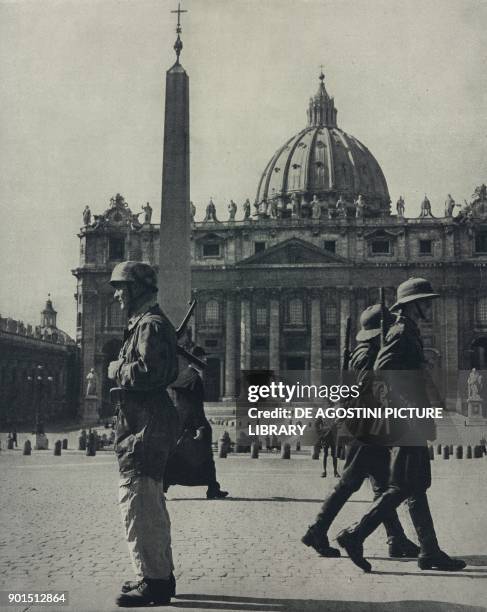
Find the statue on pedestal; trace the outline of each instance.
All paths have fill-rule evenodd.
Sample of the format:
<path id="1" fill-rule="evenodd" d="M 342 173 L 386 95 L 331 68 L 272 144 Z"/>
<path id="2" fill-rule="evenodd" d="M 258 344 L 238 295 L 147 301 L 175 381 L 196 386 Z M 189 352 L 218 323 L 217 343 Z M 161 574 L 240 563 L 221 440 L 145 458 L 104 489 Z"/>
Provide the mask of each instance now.
<path id="1" fill-rule="evenodd" d="M 346 217 L 346 203 L 343 198 L 341 194 L 340 194 L 339 198 L 336 203 L 336 210 L 338 217 L 342 218 Z"/>
<path id="2" fill-rule="evenodd" d="M 477 371 L 475 367 L 471 371 L 467 380 L 467 401 L 481 401 L 482 399 L 480 393 L 483 387 L 482 382 L 482 377 Z"/>
<path id="3" fill-rule="evenodd" d="M 312 218 L 317 220 L 321 218 L 322 211 L 321 204 L 318 199 L 316 195 L 313 195 L 311 206 Z"/>
<path id="4" fill-rule="evenodd" d="M 251 207 L 249 199 L 247 198 L 244 203 L 243 206 L 244 215 L 243 219 L 247 221 L 250 217 L 251 213 Z"/>
<path id="5" fill-rule="evenodd" d="M 358 218 L 363 219 L 365 215 L 365 209 L 366 205 L 364 200 L 361 194 L 359 194 L 358 199 L 354 202 L 356 211 L 355 214 L 356 218 Z"/>
<path id="6" fill-rule="evenodd" d="M 97 390 L 98 380 L 94 368 L 91 368 L 90 371 L 86 377 L 87 383 L 86 393 L 86 397 L 97 397 Z"/>
<path id="7" fill-rule="evenodd" d="M 398 217 L 404 217 L 405 209 L 405 202 L 401 194 L 396 204 L 396 208 Z"/>
<path id="8" fill-rule="evenodd" d="M 421 204 L 420 214 L 420 218 L 428 217 L 432 217 L 431 208 L 431 204 L 429 200 L 426 195 L 425 196 Z"/>
<path id="9" fill-rule="evenodd" d="M 228 203 L 229 221 L 235 221 L 236 211 L 237 213 L 237 207 L 236 203 L 232 200 L 231 199 L 229 205 Z"/>
<path id="10" fill-rule="evenodd" d="M 82 213 L 83 218 L 83 222 L 84 226 L 89 226 L 91 222 L 91 211 L 88 205 L 86 205 L 83 211 L 83 215 Z"/>
<path id="11" fill-rule="evenodd" d="M 144 224 L 150 224 L 151 222 L 152 214 L 153 210 L 148 201 L 145 206 L 142 206 L 142 210 L 144 214 Z"/>
<path id="12" fill-rule="evenodd" d="M 192 201 L 190 201 L 190 208 L 191 222 L 193 223 L 195 220 L 196 211 L 196 207 Z"/>
<path id="13" fill-rule="evenodd" d="M 273 198 L 270 203 L 270 214 L 272 218 L 277 218 L 278 214 L 278 206 L 277 199 L 275 198 Z"/>
<path id="14" fill-rule="evenodd" d="M 216 208 L 214 204 L 212 199 L 210 197 L 210 200 L 206 208 L 206 212 L 204 221 L 207 222 L 213 221 L 214 222 L 219 222 L 216 216 Z"/>
<path id="15" fill-rule="evenodd" d="M 299 204 L 298 199 L 296 193 L 292 193 L 291 197 L 292 217 L 295 218 L 299 217 Z"/>

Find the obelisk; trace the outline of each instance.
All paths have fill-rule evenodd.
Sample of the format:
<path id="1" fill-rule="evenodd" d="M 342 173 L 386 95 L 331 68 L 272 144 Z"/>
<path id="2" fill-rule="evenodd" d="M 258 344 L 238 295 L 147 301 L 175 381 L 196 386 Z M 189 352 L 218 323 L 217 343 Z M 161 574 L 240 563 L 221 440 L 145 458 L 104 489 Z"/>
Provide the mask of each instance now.
<path id="1" fill-rule="evenodd" d="M 166 73 L 165 109 L 161 207 L 159 266 L 159 304 L 175 326 L 181 322 L 186 312 L 191 295 L 190 220 L 190 171 L 189 148 L 189 77 L 180 63 L 180 54 L 182 49 L 180 15 L 185 12 L 178 6 L 177 11 L 170 11 L 178 14 L 177 39 L 174 47 L 176 54 L 176 62 Z"/>

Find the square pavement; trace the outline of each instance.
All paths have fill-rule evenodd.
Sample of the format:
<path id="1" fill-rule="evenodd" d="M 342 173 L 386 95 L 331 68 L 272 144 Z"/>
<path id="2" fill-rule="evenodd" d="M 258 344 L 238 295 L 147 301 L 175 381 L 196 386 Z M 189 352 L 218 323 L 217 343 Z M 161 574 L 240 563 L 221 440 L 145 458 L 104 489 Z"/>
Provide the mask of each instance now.
<path id="1" fill-rule="evenodd" d="M 299 541 L 318 511 L 323 498 L 334 487 L 334 478 L 321 479 L 321 463 L 303 454 L 287 460 L 263 453 L 257 460 L 247 455 L 216 459 L 218 479 L 231 496 L 224 500 L 207 501 L 204 487 L 174 487 L 169 490 L 167 503 L 172 523 L 173 548 L 178 595 L 165 610 L 243 610 L 280 612 L 318 610 L 364 612 L 455 611 L 485 610 L 487 598 L 487 544 L 486 521 L 487 495 L 487 459 L 442 460 L 436 456 L 433 465 L 433 485 L 428 495 L 441 547 L 451 555 L 465 559 L 469 566 L 459 573 L 418 570 L 415 560 L 388 560 L 385 533 L 381 526 L 366 542 L 365 552 L 373 567 L 373 574 L 363 574 L 348 558 L 324 559 Z M 58 458 L 49 451 L 33 451 L 32 456 L 23 456 L 20 450 L 0 452 L 0 512 L 2 528 L 0 534 L 0 590 L 47 591 L 69 590 L 69 606 L 51 606 L 52 610 L 105 612 L 118 609 L 113 603 L 123 580 L 134 579 L 117 504 L 118 471 L 113 452 L 98 452 L 96 457 L 87 457 L 80 451 L 66 451 Z M 346 505 L 329 532 L 331 542 L 339 530 L 360 518 L 373 497 L 367 481 Z M 405 504 L 398 511 L 408 536 L 417 541 Z M 34 610 L 36 606 L 4 606 L 2 610 Z"/>

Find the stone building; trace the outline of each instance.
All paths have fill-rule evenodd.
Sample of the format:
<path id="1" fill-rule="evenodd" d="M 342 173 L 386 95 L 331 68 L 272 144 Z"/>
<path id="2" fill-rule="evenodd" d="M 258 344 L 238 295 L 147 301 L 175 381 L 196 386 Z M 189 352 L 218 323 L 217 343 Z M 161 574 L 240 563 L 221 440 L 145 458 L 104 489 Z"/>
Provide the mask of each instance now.
<path id="1" fill-rule="evenodd" d="M 46 423 L 52 420 L 76 416 L 78 408 L 78 378 L 77 349 L 74 340 L 56 326 L 56 312 L 49 296 L 41 313 L 40 325 L 36 326 L 0 316 L 0 422 L 3 427 L 26 425 L 33 425 L 36 416 L 41 412 L 42 420 Z"/>
<path id="2" fill-rule="evenodd" d="M 352 318 L 352 332 L 356 332 L 357 316 L 366 306 L 379 300 L 379 287 L 385 286 L 388 304 L 393 303 L 395 287 L 410 276 L 426 276 L 442 297 L 435 301 L 431 319 L 423 323 L 424 339 L 430 365 L 449 396 L 448 407 L 454 408 L 456 391 L 442 373 L 475 367 L 487 370 L 487 200 L 485 186 L 478 187 L 471 201 L 454 216 L 455 204 L 450 195 L 445 203 L 445 216 L 433 217 L 427 196 L 421 204 L 405 203 L 400 197 L 393 215 L 386 180 L 375 157 L 361 142 L 338 128 L 335 102 L 328 94 L 321 73 L 318 93 L 308 102 L 308 126 L 284 142 L 264 168 L 253 204 L 248 200 L 237 210 L 229 203 L 230 220 L 218 221 L 212 201 L 207 207 L 205 221 L 192 223 L 192 291 L 198 302 L 193 324 L 193 340 L 202 345 L 210 356 L 205 389 L 210 401 L 235 398 L 240 370 L 255 369 L 314 371 L 339 368 L 347 317 Z M 82 380 L 93 366 L 102 381 L 104 412 L 109 413 L 106 365 L 118 353 L 124 321 L 107 282 L 114 264 L 124 259 L 143 260 L 156 266 L 159 259 L 159 227 L 149 222 L 140 223 L 122 196 L 116 195 L 105 212 L 86 223 L 80 232 L 80 263 L 73 273 L 77 279 L 77 341 L 81 349 Z"/>

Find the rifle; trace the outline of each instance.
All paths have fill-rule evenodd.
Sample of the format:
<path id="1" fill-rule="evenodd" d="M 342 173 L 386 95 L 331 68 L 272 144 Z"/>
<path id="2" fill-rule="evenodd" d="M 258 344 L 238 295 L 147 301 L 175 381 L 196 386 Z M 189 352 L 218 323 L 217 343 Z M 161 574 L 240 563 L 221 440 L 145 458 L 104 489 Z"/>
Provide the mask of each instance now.
<path id="1" fill-rule="evenodd" d="M 387 318 L 385 302 L 385 292 L 384 287 L 380 287 L 380 296 L 381 318 L 381 329 L 380 340 L 381 348 L 383 348 L 385 344 L 386 340 L 387 330 Z"/>
<path id="2" fill-rule="evenodd" d="M 350 357 L 351 355 L 350 349 L 351 331 L 351 317 L 348 315 L 346 323 L 345 339 L 344 350 L 342 360 L 342 370 L 346 372 L 349 368 Z"/>
<path id="3" fill-rule="evenodd" d="M 184 358 L 185 360 L 203 370 L 206 366 L 206 363 L 191 353 L 182 346 L 177 343 L 176 348 L 177 354 Z M 196 306 L 196 300 L 193 300 L 190 305 L 186 314 L 183 320 L 176 330 L 176 335 L 178 340 L 181 338 L 186 330 L 187 325 L 191 317 Z"/>

